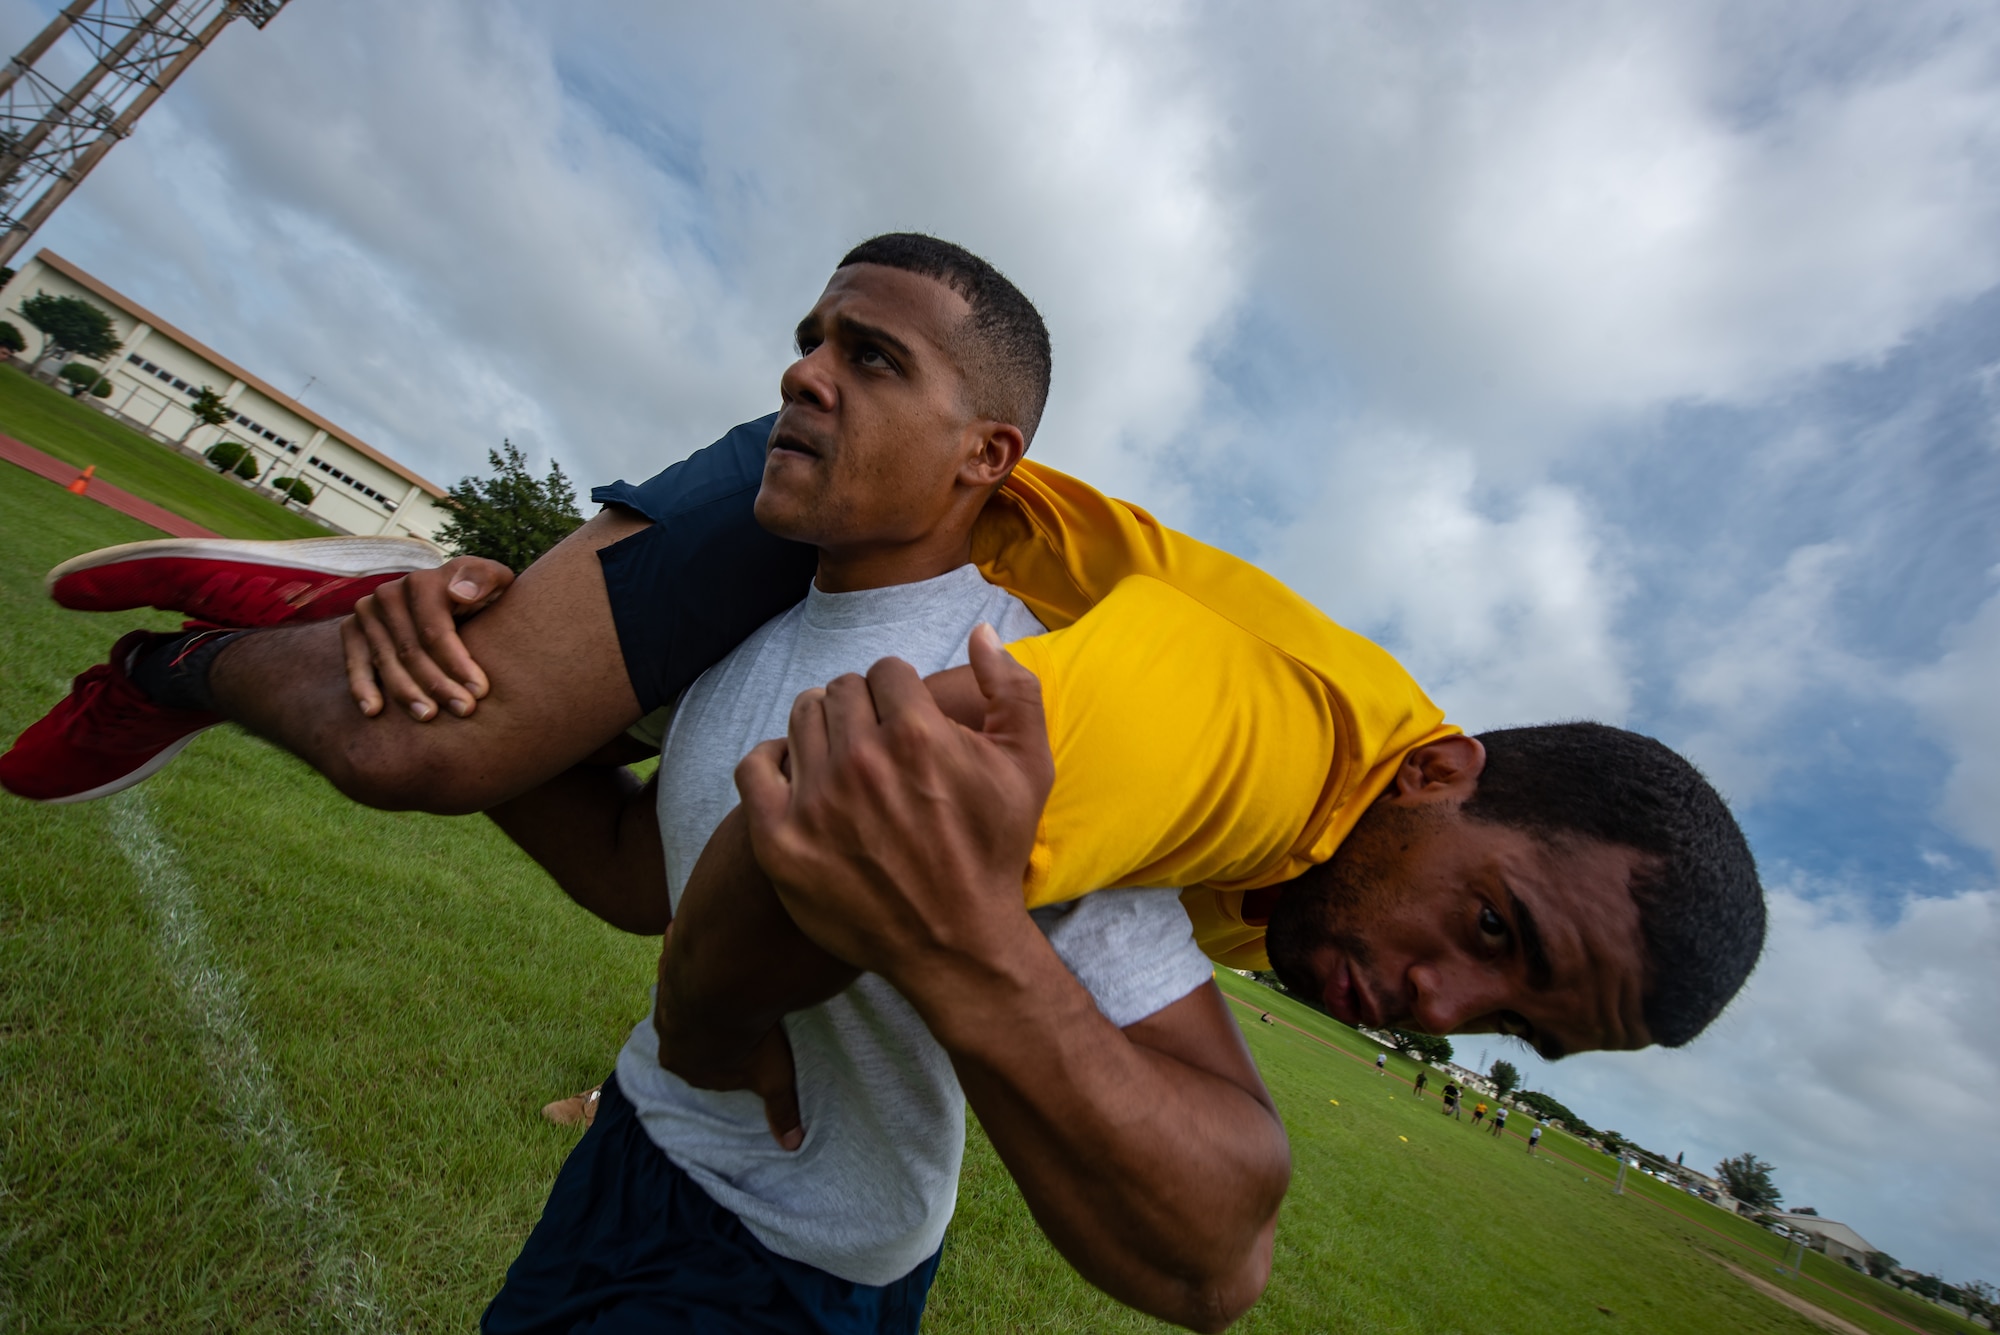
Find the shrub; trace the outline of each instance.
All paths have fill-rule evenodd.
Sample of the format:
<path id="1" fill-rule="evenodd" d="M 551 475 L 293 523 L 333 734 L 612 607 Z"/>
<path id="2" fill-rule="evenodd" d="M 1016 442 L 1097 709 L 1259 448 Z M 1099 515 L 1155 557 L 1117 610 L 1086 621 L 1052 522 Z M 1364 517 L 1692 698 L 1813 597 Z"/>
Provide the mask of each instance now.
<path id="1" fill-rule="evenodd" d="M 63 366 L 58 375 L 72 387 L 70 391 L 74 397 L 89 392 L 101 397 L 110 394 L 110 381 L 99 368 L 82 361 L 71 361 Z"/>
<path id="2" fill-rule="evenodd" d="M 0 348 L 11 354 L 26 351 L 26 340 L 20 329 L 11 322 L 0 321 Z"/>
<path id="3" fill-rule="evenodd" d="M 237 466 L 248 453 L 245 447 L 238 442 L 226 439 L 217 442 L 206 451 L 205 456 L 219 471 L 227 471 Z"/>
<path id="4" fill-rule="evenodd" d="M 259 475 L 261 471 L 261 464 L 253 452 L 245 451 L 242 456 L 236 463 L 233 470 L 237 476 L 246 480 L 254 481 Z"/>
<path id="5" fill-rule="evenodd" d="M 272 484 L 281 497 L 288 497 L 303 507 L 310 505 L 315 496 L 314 489 L 301 478 L 292 477 L 279 480 Z"/>

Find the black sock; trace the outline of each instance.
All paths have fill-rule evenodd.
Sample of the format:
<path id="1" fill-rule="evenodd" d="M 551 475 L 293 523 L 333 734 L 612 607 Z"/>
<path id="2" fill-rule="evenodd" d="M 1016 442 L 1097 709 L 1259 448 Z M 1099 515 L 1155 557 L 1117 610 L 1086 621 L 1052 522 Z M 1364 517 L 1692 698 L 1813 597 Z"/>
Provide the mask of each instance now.
<path id="1" fill-rule="evenodd" d="M 208 676 L 217 655 L 226 644 L 246 631 L 206 629 L 184 633 L 143 648 L 128 668 L 129 679 L 155 703 L 166 708 L 212 713 L 218 711 Z"/>

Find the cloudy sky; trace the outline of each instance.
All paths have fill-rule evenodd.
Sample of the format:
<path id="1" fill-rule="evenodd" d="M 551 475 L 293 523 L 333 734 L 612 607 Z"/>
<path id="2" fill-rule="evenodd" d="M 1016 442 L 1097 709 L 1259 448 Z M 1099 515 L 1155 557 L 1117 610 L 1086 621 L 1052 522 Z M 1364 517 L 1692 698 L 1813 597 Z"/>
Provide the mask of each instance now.
<path id="1" fill-rule="evenodd" d="M 1773 937 L 1761 973 L 1716 1031 L 1685 1050 L 1517 1063 L 1588 1118 L 1705 1167 L 1746 1148 L 1775 1163 L 1788 1200 L 1846 1220 L 1910 1265 L 2000 1281 L 2000 888 L 2000 10 L 1928 0 L 1713 3 L 1106 3 L 710 5 L 297 0 L 267 31 L 233 28 L 37 238 L 286 387 L 318 376 L 307 401 L 438 481 L 455 481 L 506 435 L 585 482 L 641 477 L 773 405 L 790 331 L 844 246 L 881 229 L 930 229 L 986 253 L 1042 304 L 1056 340 L 1057 385 L 1036 453 L 1281 573 L 1342 621 L 1382 638 L 1469 727 L 1591 716 L 1654 732 L 1693 755 L 1737 803 L 1773 894 Z M 0 0 L 0 45 L 16 48 L 55 4 Z"/>

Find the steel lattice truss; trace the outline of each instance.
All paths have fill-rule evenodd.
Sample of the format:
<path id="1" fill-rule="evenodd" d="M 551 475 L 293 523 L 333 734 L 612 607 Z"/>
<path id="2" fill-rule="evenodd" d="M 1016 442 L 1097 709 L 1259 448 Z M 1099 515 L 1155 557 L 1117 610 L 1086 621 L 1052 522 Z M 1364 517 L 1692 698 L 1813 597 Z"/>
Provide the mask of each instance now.
<path id="1" fill-rule="evenodd" d="M 0 72 L 0 264 L 8 260 L 114 144 L 130 134 L 139 117 L 232 20 L 242 17 L 261 29 L 288 0 L 74 0 Z M 49 67 L 83 70 L 76 78 L 58 78 Z"/>

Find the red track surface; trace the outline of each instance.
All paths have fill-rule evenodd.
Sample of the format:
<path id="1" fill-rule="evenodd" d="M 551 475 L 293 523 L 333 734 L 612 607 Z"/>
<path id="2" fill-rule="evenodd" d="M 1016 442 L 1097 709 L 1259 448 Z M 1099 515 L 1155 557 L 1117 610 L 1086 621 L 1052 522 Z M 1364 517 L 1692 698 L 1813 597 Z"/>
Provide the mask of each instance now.
<path id="1" fill-rule="evenodd" d="M 1665 1203 L 1635 1192 L 1627 1197 L 1659 1208 L 1692 1226 L 1703 1230 L 1767 1262 L 1772 1258 L 1741 1240 L 1719 1230 Z M 1832 1287 L 1817 1278 L 1800 1274 L 1796 1276 L 1843 1300 L 1865 1308 L 1890 1321 L 1923 1335 L 1927 1332 L 1905 1320 Z M 1373 1070 L 1373 1061 L 1350 1052 L 1272 1013 L 1270 1020 Z M 1556 1151 L 1546 1141 L 1538 1152 L 1558 1159 L 1608 1184 L 1612 1179 L 1587 1164 L 1580 1163 Z M 1268 1013 L 1248 1002 L 1224 992 L 1228 1000 L 1261 1015 Z M 1505 1134 L 1526 1141 L 1518 1132 L 1510 1131 Z M 1409 1084 L 1402 1076 L 1396 1074 L 1395 1078 Z"/>
<path id="2" fill-rule="evenodd" d="M 219 535 L 170 511 L 96 478 L 92 478 L 82 499 L 96 502 L 159 529 L 170 536 L 189 538 L 211 538 Z M 0 435 L 0 458 L 65 487 L 79 476 L 80 469 L 4 435 Z"/>

